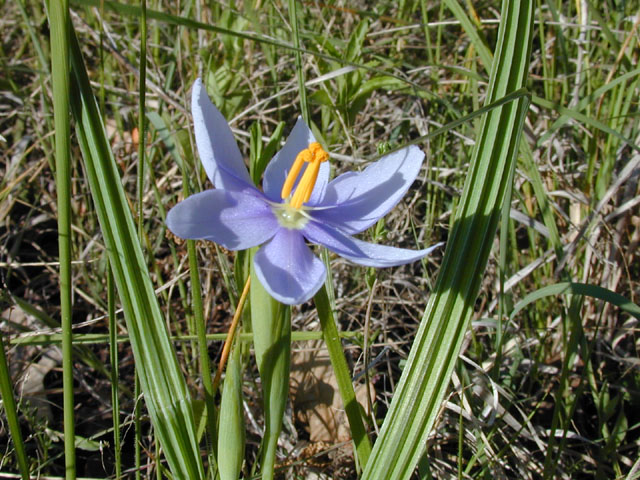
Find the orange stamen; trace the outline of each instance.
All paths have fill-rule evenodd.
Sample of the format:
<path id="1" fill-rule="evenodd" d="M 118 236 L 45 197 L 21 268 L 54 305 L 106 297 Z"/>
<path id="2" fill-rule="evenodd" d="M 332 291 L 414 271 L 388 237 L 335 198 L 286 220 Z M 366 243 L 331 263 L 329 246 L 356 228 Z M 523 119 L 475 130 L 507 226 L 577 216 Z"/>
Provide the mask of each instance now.
<path id="1" fill-rule="evenodd" d="M 301 170 L 303 163 L 312 161 L 312 153 L 308 150 L 302 150 L 297 156 L 287 177 L 282 187 L 281 196 L 283 199 L 289 196 L 296 180 Z"/>
<path id="2" fill-rule="evenodd" d="M 306 167 L 290 202 L 290 205 L 295 208 L 299 208 L 310 199 L 314 187 L 317 180 L 320 164 L 328 160 L 329 155 L 318 142 L 312 142 L 307 149 L 303 150 L 298 154 L 290 171 L 284 183 L 281 193 L 281 197 L 285 199 L 289 197 L 294 184 L 300 173 L 303 163 L 307 163 Z"/>

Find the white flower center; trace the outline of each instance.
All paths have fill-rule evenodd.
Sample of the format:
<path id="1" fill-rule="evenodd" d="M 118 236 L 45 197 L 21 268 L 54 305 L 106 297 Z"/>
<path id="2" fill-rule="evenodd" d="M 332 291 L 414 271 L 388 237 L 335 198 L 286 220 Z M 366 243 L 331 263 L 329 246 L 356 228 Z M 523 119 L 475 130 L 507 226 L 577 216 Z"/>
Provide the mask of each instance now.
<path id="1" fill-rule="evenodd" d="M 295 208 L 288 202 L 282 203 L 272 204 L 272 209 L 279 223 L 282 227 L 295 230 L 303 229 L 309 220 L 309 217 L 303 208 Z"/>

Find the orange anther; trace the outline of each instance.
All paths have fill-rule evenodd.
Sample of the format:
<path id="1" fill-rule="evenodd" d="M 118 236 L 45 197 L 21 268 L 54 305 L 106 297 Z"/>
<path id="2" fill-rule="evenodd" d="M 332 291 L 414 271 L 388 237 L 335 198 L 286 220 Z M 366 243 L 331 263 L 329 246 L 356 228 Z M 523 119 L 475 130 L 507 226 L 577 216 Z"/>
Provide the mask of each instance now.
<path id="1" fill-rule="evenodd" d="M 307 163 L 306 167 L 290 202 L 291 206 L 295 208 L 299 208 L 310 199 L 314 187 L 317 180 L 320 164 L 329 159 L 329 155 L 318 142 L 312 142 L 308 148 L 301 151 L 297 156 L 291 168 L 283 185 L 281 196 L 284 199 L 288 198 L 296 180 L 299 176 L 303 163 Z"/>

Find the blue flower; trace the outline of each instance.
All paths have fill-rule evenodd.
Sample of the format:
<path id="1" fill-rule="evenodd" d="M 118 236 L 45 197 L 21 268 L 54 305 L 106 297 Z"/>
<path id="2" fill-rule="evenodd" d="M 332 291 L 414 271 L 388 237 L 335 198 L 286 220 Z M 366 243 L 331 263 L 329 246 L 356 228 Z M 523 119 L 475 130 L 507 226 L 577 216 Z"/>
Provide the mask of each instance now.
<path id="1" fill-rule="evenodd" d="M 252 182 L 227 122 L 210 100 L 198 78 L 192 88 L 192 110 L 197 147 L 203 167 L 215 188 L 190 196 L 171 209 L 166 220 L 168 228 L 177 236 L 188 239 L 206 239 L 217 243 L 230 250 L 241 250 L 262 245 L 254 257 L 255 271 L 261 283 L 274 298 L 285 304 L 300 304 L 311 298 L 325 282 L 326 271 L 322 261 L 312 253 L 306 241 L 323 246 L 360 266 L 391 267 L 415 261 L 430 253 L 438 245 L 422 250 L 409 250 L 374 244 L 357 239 L 352 236 L 369 228 L 397 204 L 418 175 L 424 156 L 419 148 L 411 146 L 390 154 L 371 164 L 361 172 L 347 172 L 329 182 L 329 157 L 302 119 L 298 120 L 285 144 L 265 168 L 262 192 Z"/>

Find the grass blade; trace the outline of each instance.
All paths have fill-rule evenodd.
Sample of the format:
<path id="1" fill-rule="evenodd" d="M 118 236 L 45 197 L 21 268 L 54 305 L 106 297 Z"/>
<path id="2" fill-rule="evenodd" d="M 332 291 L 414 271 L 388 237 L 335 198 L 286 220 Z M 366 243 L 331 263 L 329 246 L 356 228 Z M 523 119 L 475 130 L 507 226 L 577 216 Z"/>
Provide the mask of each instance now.
<path id="1" fill-rule="evenodd" d="M 29 469 L 23 439 L 20 428 L 15 400 L 10 377 L 2 335 L 0 335 L 0 395 L 2 400 L 4 412 L 7 419 L 10 434 L 13 441 L 16 455 L 22 479 L 29 480 Z"/>
<path id="2" fill-rule="evenodd" d="M 51 47 L 52 55 L 57 60 L 52 63 L 52 79 L 55 133 L 56 179 L 57 204 L 58 212 L 58 241 L 60 268 L 60 305 L 61 325 L 63 334 L 62 344 L 64 425 L 65 461 L 66 479 L 74 479 L 76 475 L 73 370 L 72 320 L 71 239 L 71 159 L 70 155 L 69 72 L 69 11 L 68 0 L 50 2 Z"/>
<path id="3" fill-rule="evenodd" d="M 563 116 L 570 118 L 599 130 L 611 136 L 616 137 L 637 152 L 640 152 L 640 147 L 631 139 L 600 121 L 582 113 L 574 109 L 566 108 L 560 105 L 555 104 L 542 98 L 534 96 L 532 100 L 535 104 L 550 110 L 559 112 Z"/>
<path id="4" fill-rule="evenodd" d="M 564 282 L 544 287 L 529 294 L 523 299 L 515 305 L 509 317 L 513 318 L 528 305 L 540 299 L 548 296 L 563 295 L 582 295 L 600 299 L 618 307 L 622 310 L 635 317 L 640 319 L 640 306 L 634 303 L 623 296 L 605 288 L 595 285 L 571 282 Z"/>
<path id="5" fill-rule="evenodd" d="M 293 44 L 295 48 L 294 55 L 299 91 L 301 115 L 307 124 L 311 125 L 310 120 L 311 120 L 307 100 L 301 51 L 300 50 L 300 39 L 298 25 L 298 21 L 296 4 L 296 0 L 289 0 L 288 5 L 290 21 L 292 30 Z"/>
<path id="6" fill-rule="evenodd" d="M 469 173 L 460 204 L 456 211 L 441 270 L 391 406 L 363 476 L 367 480 L 386 478 L 401 479 L 409 478 L 425 448 L 427 437 L 433 425 L 451 376 L 467 327 L 492 245 L 505 196 L 512 179 L 522 126 L 529 102 L 524 98 L 489 112 L 484 119 L 476 143 Z M 502 7 L 502 18 L 499 30 L 497 52 L 492 64 L 487 104 L 524 86 L 529 68 L 533 29 L 533 5 L 531 1 L 504 0 Z"/>
<path id="7" fill-rule="evenodd" d="M 243 373 L 241 351 L 240 345 L 237 341 L 227 367 L 223 388 L 220 412 L 220 417 L 218 447 L 218 464 L 221 480 L 237 480 L 240 476 L 244 458 L 245 442 L 245 429 L 242 392 L 242 379 Z"/>
<path id="8" fill-rule="evenodd" d="M 107 275 L 107 286 L 109 329 L 109 355 L 111 371 L 111 394 L 112 408 L 113 430 L 113 438 L 115 462 L 115 471 L 116 479 L 120 479 L 122 475 L 120 424 L 119 381 L 119 370 L 117 336 L 116 300 L 116 295 L 113 274 L 110 267 L 108 268 Z"/>
<path id="9" fill-rule="evenodd" d="M 143 227 L 144 223 L 143 214 L 143 204 L 145 165 L 146 133 L 146 104 L 145 100 L 146 96 L 146 59 L 147 29 L 146 6 L 146 0 L 141 0 L 140 5 L 140 16 L 139 20 L 140 34 L 139 83 L 138 120 L 138 159 L 137 182 L 137 211 L 138 233 L 141 243 L 143 240 Z"/>
<path id="10" fill-rule="evenodd" d="M 262 382 L 265 423 L 265 431 L 262 442 L 262 478 L 266 480 L 272 480 L 274 476 L 277 442 L 281 429 L 283 416 L 288 396 L 291 348 L 291 308 L 278 302 L 268 294 L 259 281 L 253 281 L 250 290 L 251 324 L 253 331 L 253 337 L 256 361 Z M 250 276 L 254 279 L 258 278 L 254 271 L 253 258 L 254 248 L 252 252 Z"/>
<path id="11" fill-rule="evenodd" d="M 92 196 L 113 270 L 115 283 L 123 308 L 142 390 L 155 432 L 161 444 L 174 478 L 197 479 L 204 478 L 204 471 L 198 448 L 190 397 L 173 349 L 171 345 L 163 318 L 143 256 L 132 216 L 89 82 L 78 44 L 73 34 L 71 45 L 71 56 L 73 76 L 72 91 L 72 110 L 76 123 L 76 131 L 83 156 Z"/>
<path id="12" fill-rule="evenodd" d="M 487 70 L 489 70 L 492 63 L 492 54 L 478 31 L 474 26 L 470 18 L 466 14 L 458 0 L 444 0 L 444 4 L 449 8 L 457 19 L 475 47 L 482 62 Z"/>
<path id="13" fill-rule="evenodd" d="M 340 393 L 348 420 L 359 463 L 364 467 L 367 463 L 371 454 L 371 446 L 363 423 L 360 406 L 356 398 L 341 342 L 332 312 L 326 289 L 324 285 L 314 298 L 314 300 L 320 321 L 324 339 L 336 377 Z"/>
<path id="14" fill-rule="evenodd" d="M 217 414 L 214 402 L 214 392 L 206 334 L 206 327 L 200 279 L 200 273 L 197 259 L 196 244 L 195 240 L 187 240 L 191 288 L 190 292 L 199 352 L 199 364 L 205 398 L 205 403 L 207 411 L 207 427 L 210 439 L 214 446 L 217 435 L 217 431 L 215 419 Z M 192 193 L 188 180 L 188 175 L 181 157 L 178 152 L 178 148 L 163 118 L 156 112 L 147 112 L 148 119 L 163 142 L 182 172 L 184 198 L 188 197 Z"/>

